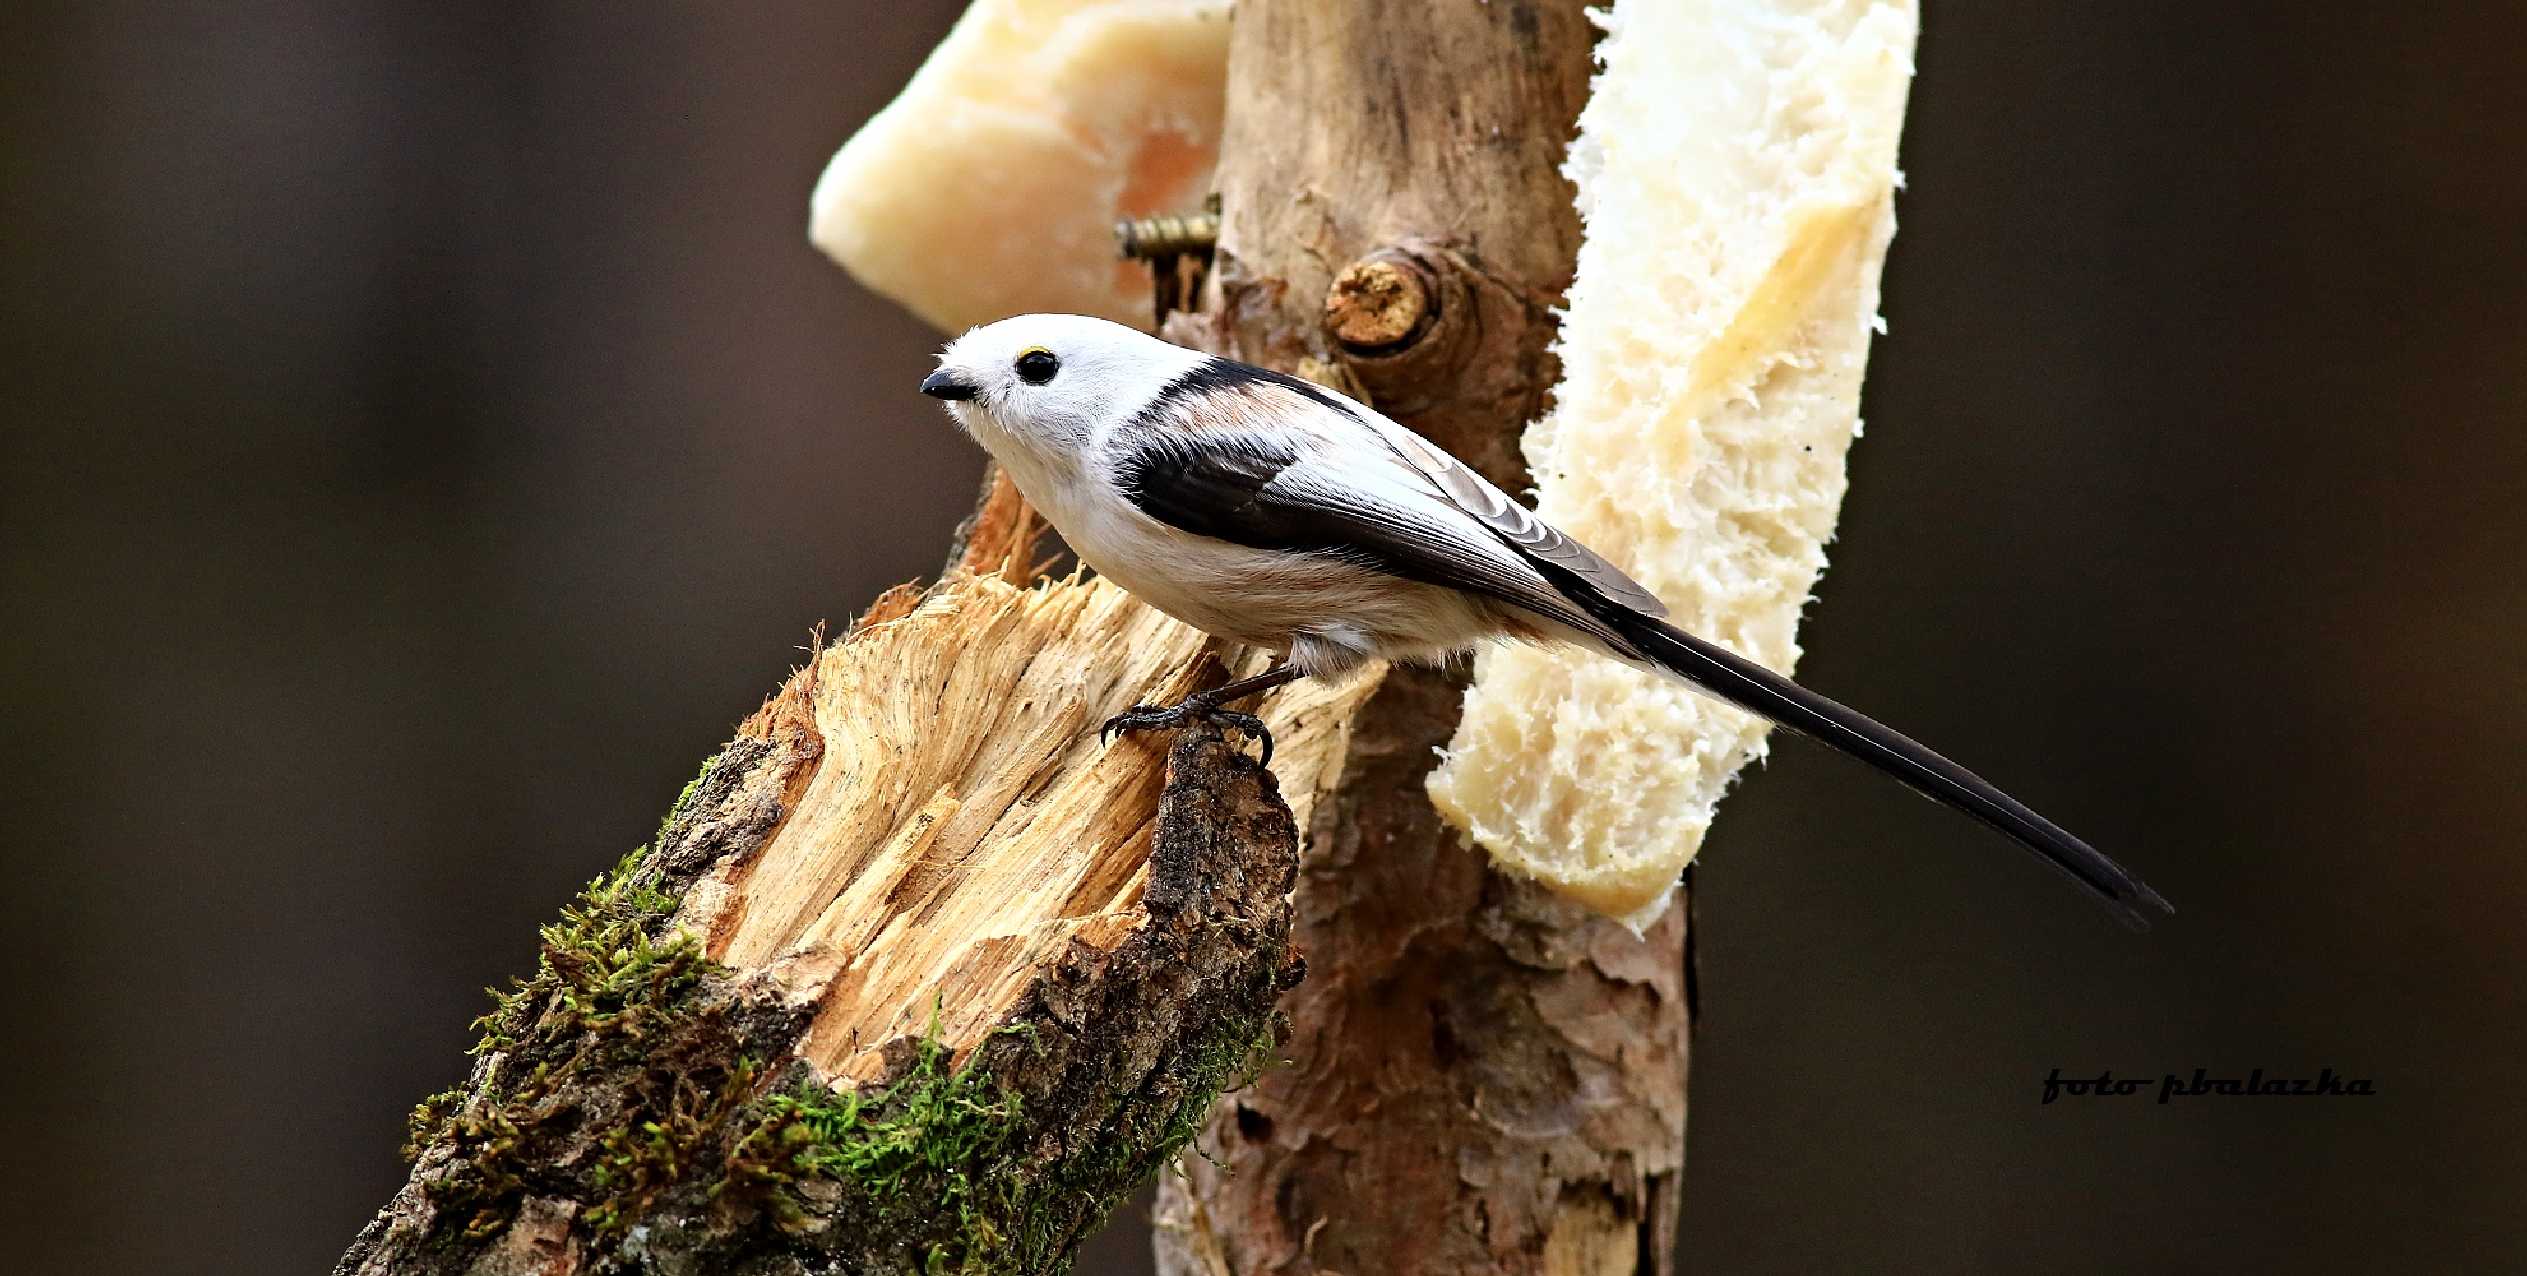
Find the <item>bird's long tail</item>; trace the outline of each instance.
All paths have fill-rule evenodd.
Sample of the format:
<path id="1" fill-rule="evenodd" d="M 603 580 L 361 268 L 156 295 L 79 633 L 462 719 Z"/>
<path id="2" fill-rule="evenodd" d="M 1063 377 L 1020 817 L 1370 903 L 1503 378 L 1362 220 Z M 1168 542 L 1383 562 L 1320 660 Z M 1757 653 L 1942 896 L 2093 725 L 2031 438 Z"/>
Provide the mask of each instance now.
<path id="1" fill-rule="evenodd" d="M 1727 650 L 1608 600 L 1592 599 L 1591 611 L 1652 663 L 1706 693 L 1821 742 L 1890 775 L 1927 797 L 1963 812 L 2004 833 L 2095 894 L 2129 927 L 2145 931 L 2153 913 L 2173 916 L 2173 906 L 2119 864 L 1958 764 L 1864 715 Z"/>

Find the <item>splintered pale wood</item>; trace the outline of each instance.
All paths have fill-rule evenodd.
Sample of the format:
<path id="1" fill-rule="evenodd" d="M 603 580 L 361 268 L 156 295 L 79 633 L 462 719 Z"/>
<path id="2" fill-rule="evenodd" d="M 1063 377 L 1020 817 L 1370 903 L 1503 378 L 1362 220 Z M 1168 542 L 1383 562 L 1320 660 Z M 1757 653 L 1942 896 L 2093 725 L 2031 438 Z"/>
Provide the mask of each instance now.
<path id="1" fill-rule="evenodd" d="M 814 656 L 748 726 L 749 733 L 810 732 L 819 744 L 794 806 L 757 855 L 722 864 L 688 895 L 677 923 L 704 937 L 710 956 L 740 970 L 762 970 L 817 1006 L 800 1054 L 832 1078 L 866 1081 L 882 1073 L 885 1043 L 927 1031 L 935 1008 L 941 1040 L 964 1052 L 1000 1022 L 1022 991 L 1076 940 L 1106 951 L 1148 920 L 1141 903 L 1167 753 L 1163 734 L 1097 740 L 1099 723 L 1138 702 L 1162 703 L 1262 665 L 1262 653 L 1232 653 L 1235 669 L 1201 657 L 1217 644 L 1100 581 L 1060 580 L 1022 589 L 996 576 L 966 575 L 941 586 L 907 614 L 869 624 Z M 1335 688 L 1304 681 L 1269 697 L 1260 711 L 1277 738 L 1273 768 L 1300 828 L 1343 755 L 1350 709 L 1376 685 L 1374 676 Z"/>

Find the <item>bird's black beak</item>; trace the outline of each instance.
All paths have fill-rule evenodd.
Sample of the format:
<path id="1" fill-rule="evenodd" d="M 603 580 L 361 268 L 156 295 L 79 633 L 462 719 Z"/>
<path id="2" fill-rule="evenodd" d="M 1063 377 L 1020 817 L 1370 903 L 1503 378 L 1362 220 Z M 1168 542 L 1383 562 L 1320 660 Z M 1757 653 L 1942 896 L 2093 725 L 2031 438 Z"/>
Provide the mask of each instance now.
<path id="1" fill-rule="evenodd" d="M 920 390 L 923 394 L 940 400 L 955 401 L 971 400 L 977 394 L 977 387 L 961 379 L 947 369 L 940 369 L 929 374 L 921 383 Z"/>

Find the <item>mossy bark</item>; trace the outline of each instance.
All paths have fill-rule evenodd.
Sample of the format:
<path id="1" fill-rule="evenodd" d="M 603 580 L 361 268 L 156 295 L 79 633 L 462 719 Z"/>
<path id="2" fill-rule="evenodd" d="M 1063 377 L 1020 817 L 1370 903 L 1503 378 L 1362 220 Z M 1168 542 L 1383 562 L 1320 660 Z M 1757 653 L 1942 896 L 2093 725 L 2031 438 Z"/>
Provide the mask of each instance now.
<path id="1" fill-rule="evenodd" d="M 599 880 L 545 934 L 540 968 L 482 1020 L 483 1040 L 469 1080 L 415 1110 L 411 1179 L 350 1247 L 337 1273 L 571 1273 L 1038 1272 L 1062 1270 L 1076 1244 L 1183 1145 L 1222 1088 L 1235 1082 L 1272 1038 L 1275 999 L 1299 971 L 1288 944 L 1297 834 L 1271 774 L 1214 731 L 1185 732 L 1169 750 L 1137 926 L 1110 947 L 1079 938 L 1032 977 L 999 1021 L 960 1051 L 931 1030 L 884 1044 L 875 1076 L 837 1089 L 798 1055 L 819 1001 L 770 970 L 738 971 L 709 959 L 700 940 L 673 924 L 680 900 L 715 869 L 760 853 L 796 803 L 816 742 L 760 720 L 707 767 L 651 844 Z"/>
<path id="2" fill-rule="evenodd" d="M 1433 811 L 1422 784 L 1455 724 L 1463 682 L 1447 672 L 1397 669 L 1356 716 L 1345 771 L 1313 817 L 1298 893 L 1298 937 L 1310 978 L 1288 998 L 1290 1066 L 1220 1104 L 1200 1141 L 1211 1158 L 1161 1188 L 1159 1267 L 1175 1276 L 1666 1273 L 1672 1265 L 1692 1002 L 1687 889 L 1644 937 L 1494 869 Z M 1486 5 L 1238 0 L 1220 176 L 1223 227 L 1203 311 L 1169 319 L 1172 338 L 1351 389 L 1515 492 L 1526 486 L 1518 438 L 1545 407 L 1555 377 L 1553 307 L 1570 281 L 1580 231 L 1571 188 L 1558 171 L 1587 91 L 1593 34 L 1579 0 L 1504 0 Z"/>

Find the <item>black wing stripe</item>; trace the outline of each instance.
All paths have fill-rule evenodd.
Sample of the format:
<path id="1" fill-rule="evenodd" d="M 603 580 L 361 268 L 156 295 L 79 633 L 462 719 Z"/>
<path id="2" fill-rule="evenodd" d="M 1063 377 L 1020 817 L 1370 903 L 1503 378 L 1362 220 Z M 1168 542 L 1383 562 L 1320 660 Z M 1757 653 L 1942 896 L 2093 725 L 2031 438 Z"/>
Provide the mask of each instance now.
<path id="1" fill-rule="evenodd" d="M 1300 491 L 1277 481 L 1300 460 L 1294 447 L 1254 435 L 1213 433 L 1190 445 L 1171 438 L 1147 442 L 1123 458 L 1115 476 L 1126 497 L 1142 512 L 1181 531 L 1251 548 L 1330 557 L 1401 578 L 1477 593 L 1580 629 L 1598 628 L 1582 611 L 1563 603 L 1540 576 L 1521 580 L 1508 568 L 1467 549 L 1453 531 L 1354 491 L 1317 485 Z"/>

